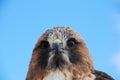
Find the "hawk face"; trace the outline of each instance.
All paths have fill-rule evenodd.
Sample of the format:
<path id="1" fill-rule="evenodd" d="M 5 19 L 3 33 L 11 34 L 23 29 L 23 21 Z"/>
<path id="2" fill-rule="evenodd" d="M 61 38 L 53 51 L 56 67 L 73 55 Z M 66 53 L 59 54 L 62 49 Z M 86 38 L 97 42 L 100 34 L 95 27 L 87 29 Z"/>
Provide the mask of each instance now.
<path id="1" fill-rule="evenodd" d="M 73 37 L 68 38 L 68 39 L 64 37 L 69 37 L 67 36 L 66 36 L 60 32 L 55 32 L 46 36 L 48 37 L 40 42 L 39 48 L 41 51 L 40 58 L 39 56 L 40 61 L 41 62 L 39 62 L 42 67 L 42 68 L 51 69 L 55 69 L 59 68 L 62 69 L 64 67 L 70 66 L 70 65 L 79 63 L 80 61 L 80 57 L 79 52 L 77 48 L 79 45 L 80 47 L 80 43 Z M 57 35 L 62 35 L 60 36 Z M 51 37 L 52 36 L 54 37 Z"/>
<path id="2" fill-rule="evenodd" d="M 74 31 L 71 28 L 67 27 L 68 28 L 62 27 L 55 27 L 57 28 L 50 29 L 46 31 L 38 41 L 34 49 L 33 58 L 34 58 L 34 55 L 36 55 L 38 56 L 35 56 L 36 57 L 36 61 L 35 59 L 34 64 L 35 62 L 37 67 L 41 68 L 41 70 L 50 70 L 63 69 L 72 65 L 81 65 L 82 68 L 84 65 L 91 64 L 91 59 L 89 56 L 87 48 L 85 46 L 84 42 L 80 36 Z M 86 59 L 88 59 L 89 57 L 90 59 L 87 61 Z M 85 56 L 88 55 L 87 57 Z M 85 60 L 84 58 L 85 58 L 86 58 Z"/>

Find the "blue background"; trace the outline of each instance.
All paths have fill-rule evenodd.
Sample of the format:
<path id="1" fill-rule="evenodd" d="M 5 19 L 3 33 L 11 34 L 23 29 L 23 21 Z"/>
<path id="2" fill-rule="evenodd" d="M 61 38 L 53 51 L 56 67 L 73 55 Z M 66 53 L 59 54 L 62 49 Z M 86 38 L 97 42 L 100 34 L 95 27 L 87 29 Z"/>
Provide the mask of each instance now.
<path id="1" fill-rule="evenodd" d="M 28 66 L 31 58 L 32 52 L 33 49 L 35 44 L 38 39 L 42 34 L 44 32 L 49 28 L 51 28 L 57 26 L 69 26 L 71 27 L 79 33 L 83 37 L 90 52 L 93 58 L 95 65 L 95 69 L 100 70 L 106 72 L 115 78 L 115 80 L 120 80 L 120 0 L 0 0 L 0 79 L 3 80 L 25 80 L 26 75 L 28 70 Z"/>

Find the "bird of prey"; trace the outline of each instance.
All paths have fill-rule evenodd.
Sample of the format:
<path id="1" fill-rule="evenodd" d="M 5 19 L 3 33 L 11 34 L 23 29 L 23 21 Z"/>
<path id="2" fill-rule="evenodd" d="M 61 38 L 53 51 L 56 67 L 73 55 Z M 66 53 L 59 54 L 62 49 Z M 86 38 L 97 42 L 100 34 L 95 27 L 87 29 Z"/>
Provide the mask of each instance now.
<path id="1" fill-rule="evenodd" d="M 90 55 L 87 47 L 86 46 L 84 41 L 80 35 L 75 31 L 69 27 L 55 27 L 51 29 L 48 29 L 40 38 L 36 44 L 34 50 L 33 48 L 33 52 L 32 57 L 30 62 L 28 71 L 27 75 L 26 80 L 114 80 L 112 77 L 105 73 L 101 71 L 95 70 L 94 67 L 93 61 Z"/>

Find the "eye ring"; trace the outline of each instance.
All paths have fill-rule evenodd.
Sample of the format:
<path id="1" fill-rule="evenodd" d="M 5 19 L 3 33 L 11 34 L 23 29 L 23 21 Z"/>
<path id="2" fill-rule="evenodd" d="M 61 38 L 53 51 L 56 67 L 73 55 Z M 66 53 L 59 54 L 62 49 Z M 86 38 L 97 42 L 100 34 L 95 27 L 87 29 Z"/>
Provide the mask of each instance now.
<path id="1" fill-rule="evenodd" d="M 76 39 L 75 38 L 71 38 L 67 40 L 67 46 L 72 49 L 76 47 L 78 43 Z"/>
<path id="2" fill-rule="evenodd" d="M 50 45 L 48 41 L 43 41 L 45 40 L 41 41 L 40 46 L 41 49 L 45 49 L 49 48 Z"/>

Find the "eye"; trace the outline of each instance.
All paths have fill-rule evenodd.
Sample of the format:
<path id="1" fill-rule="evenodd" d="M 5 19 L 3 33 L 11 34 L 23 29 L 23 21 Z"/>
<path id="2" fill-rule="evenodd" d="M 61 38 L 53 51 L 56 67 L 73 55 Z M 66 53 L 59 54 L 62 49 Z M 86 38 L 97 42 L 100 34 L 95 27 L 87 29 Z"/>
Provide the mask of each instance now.
<path id="1" fill-rule="evenodd" d="M 70 38 L 69 40 L 68 38 L 67 45 L 69 48 L 75 48 L 76 47 L 78 42 L 77 42 L 75 38 Z"/>
<path id="2" fill-rule="evenodd" d="M 47 41 L 41 41 L 40 46 L 41 49 L 45 49 L 49 48 L 49 42 Z"/>

